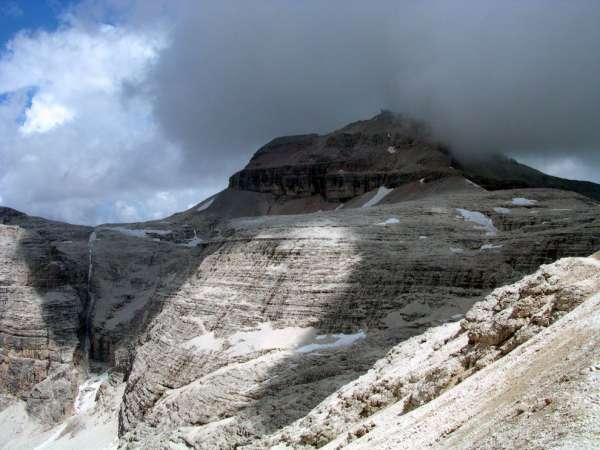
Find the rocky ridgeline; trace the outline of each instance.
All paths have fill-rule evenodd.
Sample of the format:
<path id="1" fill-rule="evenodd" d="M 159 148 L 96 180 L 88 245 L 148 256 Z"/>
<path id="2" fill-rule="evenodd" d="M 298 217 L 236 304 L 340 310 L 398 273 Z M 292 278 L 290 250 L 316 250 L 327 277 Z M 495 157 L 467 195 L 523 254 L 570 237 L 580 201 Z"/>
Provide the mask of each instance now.
<path id="1" fill-rule="evenodd" d="M 315 196 L 334 206 L 383 186 L 394 188 L 424 179 L 431 181 L 456 176 L 466 177 L 489 190 L 524 188 L 555 188 L 575 191 L 600 201 L 600 187 L 593 183 L 572 181 L 549 176 L 515 161 L 498 155 L 484 158 L 455 154 L 446 146 L 434 140 L 426 124 L 410 118 L 385 111 L 369 120 L 359 121 L 326 135 L 315 134 L 283 137 L 275 139 L 257 151 L 246 167 L 230 178 L 229 189 L 275 195 L 279 203 Z M 314 211 L 329 208 L 316 201 Z M 273 213 L 280 213 L 277 207 Z"/>
<path id="2" fill-rule="evenodd" d="M 100 368 L 124 375 L 125 389 L 119 411 L 120 444 L 130 448 L 163 448 L 180 445 L 201 448 L 266 447 L 277 444 L 317 446 L 340 439 L 343 421 L 355 423 L 388 406 L 402 402 L 404 415 L 503 356 L 558 318 L 561 301 L 530 323 L 530 314 L 505 323 L 497 320 L 478 306 L 458 325 L 464 314 L 495 288 L 517 280 L 560 258 L 593 254 L 600 246 L 600 206 L 593 199 L 571 192 L 550 189 L 486 190 L 470 181 L 450 153 L 431 141 L 423 125 L 387 113 L 326 136 L 313 135 L 275 140 L 257 153 L 245 172 L 233 176 L 231 187 L 189 210 L 159 221 L 137 224 L 106 224 L 93 229 L 37 219 L 6 208 L 0 211 L 0 364 L 2 394 L 25 402 L 32 416 L 45 423 L 55 423 L 72 413 L 77 387 L 85 374 Z M 441 324 L 454 344 L 472 336 L 468 352 L 445 362 L 449 351 L 435 353 L 436 366 L 425 353 L 417 358 L 431 383 L 417 391 L 415 375 L 401 387 L 386 389 L 377 381 L 353 402 L 347 414 L 326 406 L 329 400 L 366 379 L 403 345 L 414 346 L 418 335 Z M 323 410 L 332 417 L 330 426 L 321 426 Z M 483 325 L 491 323 L 497 343 Z"/>
<path id="3" fill-rule="evenodd" d="M 543 267 L 535 273 L 512 285 L 497 289 L 484 300 L 475 304 L 461 321 L 435 327 L 395 347 L 364 375 L 340 389 L 324 400 L 306 416 L 257 444 L 265 448 L 276 445 L 295 448 L 340 447 L 354 442 L 376 429 L 384 421 L 379 418 L 373 421 L 371 417 L 390 408 L 389 417 L 408 416 L 417 408 L 430 402 L 460 384 L 479 371 L 493 364 L 546 329 L 587 300 L 600 293 L 600 258 L 571 258 Z M 452 414 L 448 414 L 446 422 L 403 442 L 400 437 L 391 438 L 392 432 L 389 427 L 379 431 L 379 441 L 376 445 L 364 438 L 358 448 L 418 448 L 430 439 L 443 447 L 439 441 L 448 437 L 448 424 L 452 423 Z M 394 423 L 395 432 L 407 435 L 419 425 L 407 419 L 403 421 L 406 431 Z M 586 369 L 593 366 L 590 356 L 578 354 L 578 349 L 572 349 L 572 362 L 584 356 Z M 551 443 L 560 432 L 554 429 L 551 435 L 536 433 L 537 439 Z M 528 402 L 524 401 L 513 408 L 517 412 Z M 522 429 L 511 431 L 514 436 L 523 433 Z M 542 408 L 547 406 L 543 398 L 538 400 Z M 525 437 L 519 445 L 527 446 Z M 388 442 L 383 438 L 386 434 L 391 437 Z M 561 373 L 552 377 L 560 379 Z M 467 447 L 476 446 L 473 441 Z M 455 404 L 457 411 L 462 407 Z"/>
<path id="4" fill-rule="evenodd" d="M 266 193 L 293 198 L 319 195 L 330 203 L 344 202 L 384 185 L 394 187 L 427 177 L 433 180 L 452 174 L 452 161 L 446 149 L 432 141 L 424 124 L 414 120 L 402 118 L 391 113 L 383 113 L 369 121 L 357 122 L 328 135 L 306 135 L 277 138 L 258 150 L 246 168 L 231 177 L 229 187 L 233 189 Z"/>

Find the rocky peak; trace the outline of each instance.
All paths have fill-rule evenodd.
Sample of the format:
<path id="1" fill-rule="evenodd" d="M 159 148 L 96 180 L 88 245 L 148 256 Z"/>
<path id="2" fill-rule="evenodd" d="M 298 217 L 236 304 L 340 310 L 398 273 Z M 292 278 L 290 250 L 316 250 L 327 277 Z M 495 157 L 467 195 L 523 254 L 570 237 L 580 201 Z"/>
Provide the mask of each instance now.
<path id="1" fill-rule="evenodd" d="M 257 151 L 245 168 L 232 176 L 229 183 L 229 189 L 274 195 L 279 202 L 310 197 L 318 197 L 318 209 L 325 209 L 322 203 L 343 203 L 380 187 L 396 188 L 425 179 L 429 181 L 455 177 L 463 177 L 488 190 L 527 188 L 555 188 L 574 191 L 595 199 L 600 199 L 600 186 L 593 183 L 573 181 L 550 176 L 501 155 L 483 157 L 452 152 L 447 146 L 434 140 L 430 128 L 425 122 L 388 111 L 383 111 L 371 119 L 358 121 L 324 135 L 310 134 L 276 138 Z"/>
<path id="2" fill-rule="evenodd" d="M 312 134 L 277 138 L 263 147 L 255 154 L 246 168 L 230 177 L 230 188 L 234 189 L 273 194 L 290 198 L 307 197 L 317 195 L 329 202 L 343 202 L 383 185 L 394 187 L 427 177 L 434 179 L 452 175 L 451 159 L 447 151 L 439 144 L 431 140 L 428 127 L 421 122 L 385 111 L 371 119 L 355 122 L 326 135 Z"/>

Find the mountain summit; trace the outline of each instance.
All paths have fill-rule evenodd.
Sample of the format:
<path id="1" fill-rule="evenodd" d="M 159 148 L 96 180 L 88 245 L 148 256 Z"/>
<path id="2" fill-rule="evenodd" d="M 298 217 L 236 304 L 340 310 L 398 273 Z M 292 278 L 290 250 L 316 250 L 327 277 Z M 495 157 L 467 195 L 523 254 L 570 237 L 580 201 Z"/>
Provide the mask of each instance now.
<path id="1" fill-rule="evenodd" d="M 570 190 L 600 201 L 600 185 L 591 182 L 573 181 L 551 176 L 501 155 L 471 155 L 454 152 L 447 146 L 435 140 L 427 124 L 421 121 L 387 111 L 383 111 L 371 119 L 358 121 L 325 135 L 309 134 L 275 138 L 257 151 L 244 169 L 230 177 L 228 188 L 213 198 L 211 211 L 220 216 L 229 217 L 255 215 L 294 214 L 319 211 L 360 204 L 360 197 L 372 195 L 380 187 L 393 190 L 382 203 L 390 203 L 427 197 L 431 195 L 472 189 L 478 186 L 490 191 L 506 189 L 547 188 Z"/>

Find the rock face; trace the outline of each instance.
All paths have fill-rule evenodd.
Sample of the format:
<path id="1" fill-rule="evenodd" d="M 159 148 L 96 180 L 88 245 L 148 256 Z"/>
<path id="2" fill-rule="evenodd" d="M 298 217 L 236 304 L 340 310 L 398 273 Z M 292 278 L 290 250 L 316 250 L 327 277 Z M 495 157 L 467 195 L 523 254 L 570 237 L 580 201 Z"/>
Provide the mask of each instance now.
<path id="1" fill-rule="evenodd" d="M 274 433 L 310 412 L 323 399 L 363 373 L 396 344 L 439 323 L 455 320 L 492 289 L 534 271 L 539 265 L 567 255 L 588 254 L 600 247 L 600 225 L 597 207 L 587 198 L 560 191 L 535 190 L 523 191 L 475 192 L 432 197 L 426 200 L 300 216 L 283 216 L 233 220 L 219 225 L 184 284 L 163 304 L 136 351 L 121 411 L 121 434 L 130 445 L 161 448 L 171 442 L 202 448 L 230 448 L 236 445 L 251 445 L 262 436 Z M 516 206 L 518 197 L 531 201 L 529 206 Z M 320 347 L 321 342 L 338 343 L 333 347 Z"/>
<path id="2" fill-rule="evenodd" d="M 433 446 L 444 448 L 593 448 L 598 445 L 600 434 L 600 407 L 595 399 L 598 379 L 600 292 L 600 258 L 570 258 L 542 267 L 539 271 L 517 283 L 497 290 L 484 301 L 476 304 L 461 322 L 433 329 L 418 339 L 413 339 L 395 348 L 366 375 L 327 399 L 313 412 L 271 442 L 284 438 L 289 442 L 318 438 L 330 444 L 324 448 L 423 448 Z"/>
<path id="3" fill-rule="evenodd" d="M 171 297 L 173 291 L 178 289 L 188 275 L 188 267 L 194 263 L 195 257 L 201 250 L 174 243 L 157 242 L 151 231 L 145 237 L 123 234 L 123 230 L 99 227 L 96 231 L 96 237 L 90 248 L 92 267 L 90 271 L 90 292 L 94 301 L 90 313 L 90 355 L 95 360 L 107 363 L 124 372 L 129 371 L 131 351 L 136 343 L 136 339 L 151 317 L 155 314 L 163 299 Z"/>
<path id="4" fill-rule="evenodd" d="M 279 203 L 293 201 L 299 198 L 316 197 L 334 205 L 345 202 L 382 186 L 394 188 L 424 179 L 430 182 L 448 177 L 463 176 L 489 190 L 524 188 L 555 188 L 569 190 L 600 200 L 600 187 L 593 183 L 572 181 L 550 176 L 501 156 L 477 159 L 452 153 L 446 146 L 434 141 L 428 128 L 424 123 L 389 112 L 383 112 L 369 120 L 356 122 L 326 135 L 307 135 L 283 137 L 275 139 L 257 151 L 246 168 L 230 177 L 229 189 L 271 194 L 276 197 Z M 328 209 L 319 205 L 318 209 Z"/>
<path id="5" fill-rule="evenodd" d="M 88 228 L 52 222 L 26 216 L 13 210 L 2 208 L 0 212 L 0 301 L 0 389 L 2 393 L 15 395 L 26 401 L 29 412 L 46 421 L 60 420 L 70 413 L 77 388 L 77 375 L 73 367 L 78 363 L 82 325 L 82 317 L 87 303 L 86 280 Z"/>
<path id="6" fill-rule="evenodd" d="M 319 446 L 335 442 L 345 445 L 372 430 L 364 418 L 401 403 L 403 415 L 417 409 L 476 372 L 484 370 L 552 324 L 591 292 L 582 284 L 590 261 L 581 259 L 582 270 L 564 266 L 565 279 L 554 286 L 542 271 L 521 291 L 498 291 L 473 309 L 492 289 L 515 281 L 560 258 L 589 255 L 600 248 L 600 205 L 589 196 L 551 189 L 486 190 L 472 181 L 471 170 L 431 139 L 424 125 L 386 113 L 369 121 L 358 122 L 326 136 L 309 135 L 275 140 L 259 151 L 245 170 L 233 176 L 229 188 L 191 209 L 160 221 L 137 224 L 105 224 L 93 229 L 38 219 L 5 208 L 0 212 L 0 388 L 6 400 L 22 402 L 35 419 L 52 425 L 73 412 L 79 379 L 100 368 L 122 374 L 125 385 L 118 418 L 121 448 L 267 448 L 272 445 Z M 346 441 L 346 422 L 358 425 Z M 399 369 L 408 357 L 415 371 Z M 433 344 L 421 348 L 421 338 Z"/>
<path id="7" fill-rule="evenodd" d="M 308 135 L 277 138 L 266 145 L 255 154 L 246 168 L 231 177 L 230 188 L 234 189 L 266 193 L 293 198 L 319 195 L 329 202 L 344 202 L 384 185 L 394 187 L 426 177 L 434 179 L 452 175 L 451 156 L 441 145 L 433 143 L 424 124 L 414 120 L 402 118 L 391 113 L 383 113 L 369 121 L 356 122 L 326 136 Z"/>

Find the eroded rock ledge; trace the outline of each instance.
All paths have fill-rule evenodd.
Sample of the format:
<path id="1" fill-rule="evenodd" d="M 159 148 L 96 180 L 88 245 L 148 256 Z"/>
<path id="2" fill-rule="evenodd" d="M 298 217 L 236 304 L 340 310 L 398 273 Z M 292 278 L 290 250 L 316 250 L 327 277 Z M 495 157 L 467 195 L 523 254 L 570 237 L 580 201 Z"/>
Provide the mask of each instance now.
<path id="1" fill-rule="evenodd" d="M 356 445 L 368 448 L 373 445 L 394 448 L 419 448 L 419 442 L 425 442 L 416 434 L 400 445 L 400 438 L 392 439 L 394 431 L 406 435 L 418 425 L 407 418 L 402 422 L 407 431 L 397 425 L 392 429 L 380 430 L 378 444 L 373 444 L 364 436 L 376 429 L 383 420 L 373 422 L 368 418 L 389 407 L 395 417 L 406 415 L 459 385 L 481 369 L 489 366 L 489 373 L 495 372 L 494 363 L 554 324 L 573 310 L 571 324 L 591 309 L 598 318 L 599 311 L 600 295 L 600 259 L 592 257 L 563 259 L 554 264 L 541 267 L 539 271 L 512 285 L 497 289 L 483 301 L 475 304 L 462 321 L 433 329 L 394 348 L 365 375 L 331 395 L 305 417 L 271 437 L 262 441 L 258 446 L 264 448 L 278 444 L 292 448 L 312 448 L 331 443 L 331 448 L 341 448 L 361 438 Z M 552 403 L 557 395 L 531 403 L 524 402 L 513 407 L 517 415 L 530 411 L 536 412 Z M 534 440 L 552 442 L 559 430 L 548 436 L 535 424 L 529 424 L 528 433 Z M 445 439 L 450 433 L 443 426 L 437 430 L 429 430 L 430 438 Z M 568 360 L 586 356 L 580 348 L 571 348 L 572 355 L 565 355 Z M 565 341 L 573 338 L 561 325 L 553 332 L 559 336 L 563 332 Z M 569 367 L 561 367 L 561 374 L 553 374 L 556 378 L 568 372 Z M 552 344 L 543 337 L 539 343 L 543 346 Z M 595 331 L 584 328 L 584 332 L 591 337 Z M 589 305 L 577 311 L 578 307 L 587 301 Z M 456 405 L 457 410 L 467 409 L 465 405 Z M 587 347 L 593 346 L 594 342 L 586 342 Z M 451 423 L 451 412 L 446 422 Z M 600 407 L 596 407 L 595 415 L 599 413 Z M 550 362 L 546 371 L 551 371 Z M 383 435 L 390 437 L 387 442 Z M 509 440 L 505 445 L 512 446 Z"/>

